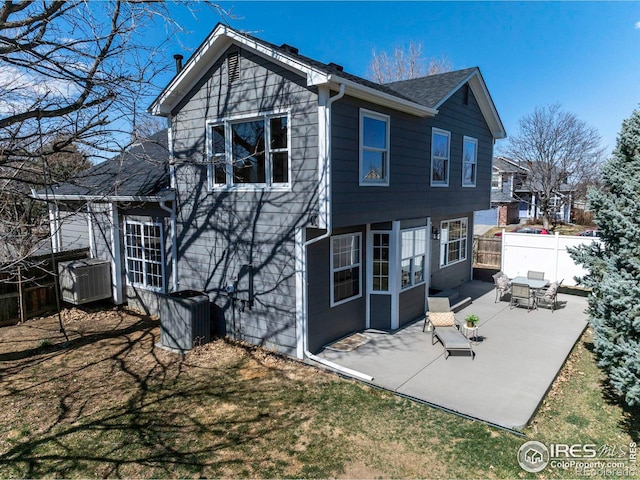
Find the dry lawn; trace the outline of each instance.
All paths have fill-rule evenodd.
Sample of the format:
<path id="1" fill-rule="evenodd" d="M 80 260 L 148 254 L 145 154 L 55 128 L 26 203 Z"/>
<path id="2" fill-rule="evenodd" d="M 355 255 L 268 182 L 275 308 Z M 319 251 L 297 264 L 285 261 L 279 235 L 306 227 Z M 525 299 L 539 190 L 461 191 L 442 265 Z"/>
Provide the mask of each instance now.
<path id="1" fill-rule="evenodd" d="M 114 308 L 103 311 L 66 310 L 61 314 L 69 336 L 68 345 L 59 331 L 57 316 L 35 319 L 23 324 L 0 329 L 0 478 L 64 477 L 301 478 L 510 478 L 524 476 L 514 456 L 525 439 L 435 410 L 246 345 L 217 340 L 181 356 L 156 347 L 159 337 L 158 321 Z M 574 425 L 546 405 L 528 434 L 539 440 L 562 441 L 562 426 L 572 429 Z M 626 414 L 608 401 L 608 413 L 612 418 L 603 434 L 593 421 L 590 433 L 602 441 L 629 441 L 629 431 L 638 432 L 623 425 Z M 550 395 L 559 402 L 571 397 L 576 366 L 575 360 Z M 601 404 L 574 414 L 588 421 L 600 413 Z M 579 356 L 589 363 L 589 353 L 583 346 Z"/>

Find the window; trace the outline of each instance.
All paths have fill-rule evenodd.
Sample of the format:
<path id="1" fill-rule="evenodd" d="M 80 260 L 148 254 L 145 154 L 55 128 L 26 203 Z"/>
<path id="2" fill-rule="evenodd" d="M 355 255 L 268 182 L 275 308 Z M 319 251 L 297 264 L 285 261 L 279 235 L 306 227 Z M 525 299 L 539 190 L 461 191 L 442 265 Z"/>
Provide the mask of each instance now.
<path id="1" fill-rule="evenodd" d="M 424 281 L 424 276 L 426 249 L 426 240 L 427 236 L 425 227 L 420 229 L 404 230 L 401 233 L 402 248 L 401 271 L 401 288 L 407 288 L 418 284 Z"/>
<path id="2" fill-rule="evenodd" d="M 221 185 L 226 183 L 226 170 L 225 147 L 225 129 L 223 124 L 221 125 L 216 125 L 212 126 L 211 134 L 212 136 L 212 158 L 214 173 L 214 183 L 217 185 Z"/>
<path id="3" fill-rule="evenodd" d="M 449 182 L 449 166 L 450 144 L 450 132 L 433 128 L 432 133 L 431 156 L 431 186 L 448 186 Z"/>
<path id="4" fill-rule="evenodd" d="M 388 116 L 360 109 L 360 185 L 370 185 L 387 186 L 389 183 L 389 118 Z"/>
<path id="5" fill-rule="evenodd" d="M 492 175 L 492 188 L 501 188 L 502 186 L 502 179 L 500 174 L 495 173 L 493 174 Z"/>
<path id="6" fill-rule="evenodd" d="M 478 143 L 477 139 L 465 136 L 463 137 L 463 153 L 462 176 L 462 185 L 466 187 L 476 187 L 477 162 L 477 149 Z"/>
<path id="7" fill-rule="evenodd" d="M 209 124 L 209 148 L 211 161 L 210 180 L 213 187 L 227 187 L 247 185 L 258 186 L 288 186 L 289 180 L 289 123 L 287 115 L 265 115 L 247 120 L 229 120 L 222 122 Z"/>
<path id="8" fill-rule="evenodd" d="M 331 242 L 331 268 L 332 272 L 331 283 L 331 305 L 336 305 L 361 296 L 361 233 L 332 237 Z"/>
<path id="9" fill-rule="evenodd" d="M 373 291 L 389 291 L 389 262 L 390 240 L 390 235 L 385 233 L 373 233 L 373 240 L 372 244 L 373 252 L 373 268 L 372 272 L 373 282 Z"/>
<path id="10" fill-rule="evenodd" d="M 125 253 L 127 279 L 130 284 L 156 291 L 163 291 L 164 287 L 163 277 L 164 255 L 162 225 L 158 223 L 146 223 L 125 221 Z"/>
<path id="11" fill-rule="evenodd" d="M 440 243 L 441 250 L 440 257 L 440 266 L 442 267 L 454 264 L 466 260 L 467 242 L 467 218 L 458 219 L 441 222 Z"/>

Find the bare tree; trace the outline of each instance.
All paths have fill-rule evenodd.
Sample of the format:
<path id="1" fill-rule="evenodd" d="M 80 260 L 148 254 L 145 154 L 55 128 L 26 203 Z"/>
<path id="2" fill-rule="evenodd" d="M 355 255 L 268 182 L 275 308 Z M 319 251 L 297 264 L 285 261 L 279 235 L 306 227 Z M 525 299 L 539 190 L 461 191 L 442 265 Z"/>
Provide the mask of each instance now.
<path id="1" fill-rule="evenodd" d="M 523 187 L 534 196 L 543 218 L 544 227 L 548 228 L 554 212 L 554 197 L 579 192 L 584 184 L 597 178 L 597 173 L 604 151 L 601 145 L 601 138 L 596 129 L 588 125 L 573 114 L 563 110 L 559 104 L 537 107 L 532 114 L 523 116 L 519 121 L 519 131 L 509 138 L 506 150 L 507 154 L 530 172 L 523 181 Z"/>
<path id="2" fill-rule="evenodd" d="M 397 81 L 410 79 L 447 72 L 452 70 L 452 64 L 446 56 L 438 58 L 433 57 L 428 59 L 423 56 L 423 43 L 410 42 L 408 47 L 396 47 L 391 54 L 384 51 L 379 52 L 373 50 L 372 57 L 369 67 L 369 75 L 375 81 L 382 84 Z"/>
<path id="3" fill-rule="evenodd" d="M 124 151 L 153 125 L 144 109 L 160 89 L 153 83 L 159 74 L 174 66 L 171 56 L 165 54 L 166 41 L 182 28 L 174 21 L 171 9 L 214 8 L 216 13 L 223 13 L 216 4 L 204 2 L 197 5 L 186 2 L 149 2 L 117 0 L 92 1 L 86 0 L 42 0 L 38 2 L 5 0 L 0 2 L 0 150 L 0 183 L 3 203 L 0 207 L 0 245 L 18 242 L 24 251 L 25 243 L 13 234 L 19 230 L 39 229 L 44 208 L 32 209 L 28 195 L 31 188 L 39 189 L 68 177 L 76 167 L 84 166 L 88 155 L 95 162 Z M 158 32 L 165 32 L 166 38 L 158 39 Z"/>

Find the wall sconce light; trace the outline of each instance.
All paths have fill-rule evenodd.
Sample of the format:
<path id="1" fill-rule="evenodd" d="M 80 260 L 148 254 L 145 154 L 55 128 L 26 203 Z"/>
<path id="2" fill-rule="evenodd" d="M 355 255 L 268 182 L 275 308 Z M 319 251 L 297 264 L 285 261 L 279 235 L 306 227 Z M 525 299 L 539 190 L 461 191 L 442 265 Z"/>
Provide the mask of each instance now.
<path id="1" fill-rule="evenodd" d="M 434 226 L 432 228 L 432 239 L 437 240 L 440 238 L 440 232 L 438 228 Z"/>

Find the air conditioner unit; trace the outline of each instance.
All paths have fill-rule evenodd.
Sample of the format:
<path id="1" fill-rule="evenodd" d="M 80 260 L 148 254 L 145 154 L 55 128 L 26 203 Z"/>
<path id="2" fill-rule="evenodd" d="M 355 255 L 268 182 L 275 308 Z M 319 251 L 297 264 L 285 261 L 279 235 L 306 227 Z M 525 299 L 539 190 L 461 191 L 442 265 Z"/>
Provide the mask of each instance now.
<path id="1" fill-rule="evenodd" d="M 75 305 L 79 305 L 99 300 L 111 298 L 112 294 L 111 281 L 110 261 L 101 259 L 84 259 L 58 263 L 59 282 L 62 300 Z"/>
<path id="2" fill-rule="evenodd" d="M 188 291 L 174 292 L 160 297 L 161 344 L 166 347 L 177 349 L 183 352 L 192 348 L 209 342 L 211 337 L 210 310 L 210 301 L 208 295 L 201 292 L 186 290 Z"/>

